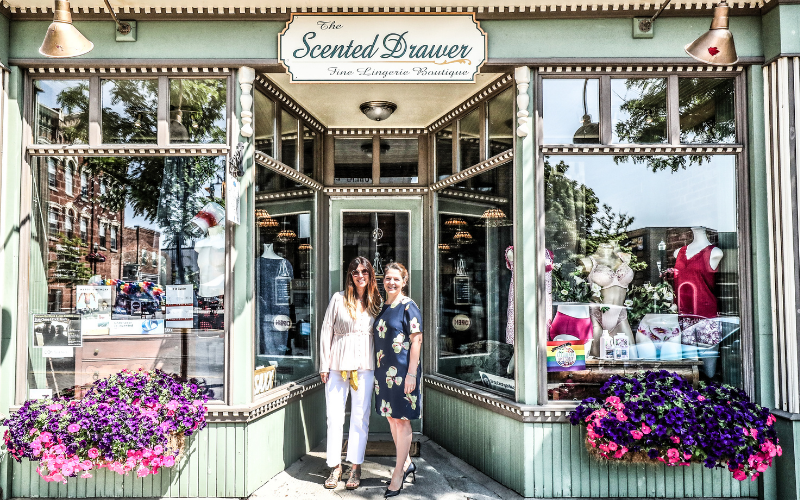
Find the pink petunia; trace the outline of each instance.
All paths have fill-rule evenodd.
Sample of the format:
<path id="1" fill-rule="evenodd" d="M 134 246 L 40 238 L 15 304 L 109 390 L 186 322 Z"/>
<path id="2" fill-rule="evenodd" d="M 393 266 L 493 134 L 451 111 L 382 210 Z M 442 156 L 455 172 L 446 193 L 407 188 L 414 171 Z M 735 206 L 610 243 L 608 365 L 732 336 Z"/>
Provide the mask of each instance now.
<path id="1" fill-rule="evenodd" d="M 649 428 L 645 423 L 642 423 L 642 433 L 646 435 L 649 434 L 650 434 L 651 430 L 650 426 Z"/>
<path id="2" fill-rule="evenodd" d="M 85 479 L 93 477 L 92 476 L 92 474 L 88 472 L 84 472 L 80 477 Z"/>
<path id="3" fill-rule="evenodd" d="M 757 429 L 753 428 L 751 429 L 750 430 L 750 436 L 755 439 L 757 439 L 758 433 Z"/>
<path id="4" fill-rule="evenodd" d="M 630 433 L 634 439 L 638 440 L 642 439 L 643 435 L 644 434 L 640 431 L 636 430 L 631 430 Z"/>
<path id="5" fill-rule="evenodd" d="M 75 433 L 79 431 L 80 431 L 81 428 L 79 424 L 75 423 L 68 425 L 67 430 L 71 433 Z"/>
<path id="6" fill-rule="evenodd" d="M 737 480 L 742 481 L 747 478 L 747 474 L 742 470 L 741 469 L 737 469 L 737 470 L 733 472 L 733 478 Z"/>
<path id="7" fill-rule="evenodd" d="M 616 414 L 616 419 L 621 422 L 624 422 L 628 420 L 628 418 L 622 411 L 618 411 Z"/>
<path id="8" fill-rule="evenodd" d="M 673 443 L 678 444 L 680 443 L 680 438 L 677 436 L 670 436 L 670 439 Z"/>
<path id="9" fill-rule="evenodd" d="M 90 457 L 88 458 L 94 459 L 98 457 L 99 455 L 99 450 L 96 448 L 92 448 L 88 450 L 87 455 Z"/>
<path id="10" fill-rule="evenodd" d="M 63 405 L 56 403 L 49 405 L 46 408 L 51 411 L 57 411 L 62 409 L 63 407 Z"/>
<path id="11" fill-rule="evenodd" d="M 608 443 L 608 449 L 612 451 L 614 451 L 618 449 L 618 444 L 612 441 Z"/>
<path id="12" fill-rule="evenodd" d="M 667 457 L 671 459 L 677 459 L 679 456 L 679 452 L 678 450 L 674 448 L 670 448 L 667 452 Z"/>
<path id="13" fill-rule="evenodd" d="M 704 396 L 700 395 L 698 395 L 697 398 L 698 401 L 704 401 L 706 398 Z"/>

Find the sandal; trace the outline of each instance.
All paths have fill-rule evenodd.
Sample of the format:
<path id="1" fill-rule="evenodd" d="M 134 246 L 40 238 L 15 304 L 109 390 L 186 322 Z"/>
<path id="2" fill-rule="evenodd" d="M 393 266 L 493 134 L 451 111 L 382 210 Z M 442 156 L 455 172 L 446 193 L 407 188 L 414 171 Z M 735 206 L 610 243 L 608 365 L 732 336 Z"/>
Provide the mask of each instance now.
<path id="1" fill-rule="evenodd" d="M 335 489 L 341 479 L 342 473 L 342 468 L 343 467 L 339 466 L 332 469 L 329 476 L 324 483 L 324 487 L 327 489 Z"/>
<path id="2" fill-rule="evenodd" d="M 359 469 L 351 468 L 350 472 L 350 476 L 346 484 L 346 490 L 353 490 L 357 489 L 360 485 L 361 481 L 361 467 L 357 468 Z"/>

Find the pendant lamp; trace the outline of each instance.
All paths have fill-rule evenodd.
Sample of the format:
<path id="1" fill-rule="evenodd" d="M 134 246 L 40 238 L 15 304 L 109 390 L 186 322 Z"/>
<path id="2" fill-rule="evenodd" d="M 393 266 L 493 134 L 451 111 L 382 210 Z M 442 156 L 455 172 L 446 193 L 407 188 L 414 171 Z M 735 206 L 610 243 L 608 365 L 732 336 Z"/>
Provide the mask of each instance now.
<path id="1" fill-rule="evenodd" d="M 48 29 L 47 33 L 39 51 L 43 56 L 54 58 L 65 58 L 78 56 L 87 53 L 93 49 L 93 43 L 84 37 L 72 24 L 72 20 L 69 1 L 67 0 L 55 0 L 55 8 L 54 19 Z"/>
<path id="2" fill-rule="evenodd" d="M 714 16 L 709 31 L 702 35 L 693 42 L 685 46 L 685 50 L 687 54 L 698 61 L 712 65 L 727 66 L 737 64 L 738 58 L 734 44 L 733 36 L 729 29 L 729 5 L 723 0 L 715 7 Z"/>

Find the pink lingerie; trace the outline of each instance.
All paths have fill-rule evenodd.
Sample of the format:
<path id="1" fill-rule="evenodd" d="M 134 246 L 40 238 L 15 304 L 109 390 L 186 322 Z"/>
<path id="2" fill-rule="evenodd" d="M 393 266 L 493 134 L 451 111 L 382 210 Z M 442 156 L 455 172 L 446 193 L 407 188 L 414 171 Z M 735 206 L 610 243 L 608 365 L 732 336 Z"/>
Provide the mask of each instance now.
<path id="1" fill-rule="evenodd" d="M 549 339 L 552 340 L 559 335 L 569 335 L 578 338 L 581 343 L 584 343 L 593 337 L 593 332 L 592 323 L 590 318 L 577 318 L 564 314 L 561 312 L 557 312 L 550 326 L 549 335 Z"/>

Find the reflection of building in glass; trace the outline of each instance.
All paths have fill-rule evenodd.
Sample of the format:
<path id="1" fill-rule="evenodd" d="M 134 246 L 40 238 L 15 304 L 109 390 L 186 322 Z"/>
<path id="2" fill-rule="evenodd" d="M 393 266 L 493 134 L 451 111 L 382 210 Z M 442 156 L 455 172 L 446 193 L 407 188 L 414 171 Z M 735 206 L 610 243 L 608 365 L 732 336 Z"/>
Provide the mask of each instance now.
<path id="1" fill-rule="evenodd" d="M 152 229 L 136 226 L 132 227 L 124 227 L 122 233 L 122 279 L 128 281 L 149 281 L 160 283 L 159 277 L 161 258 L 159 251 L 161 237 L 161 233 Z"/>

